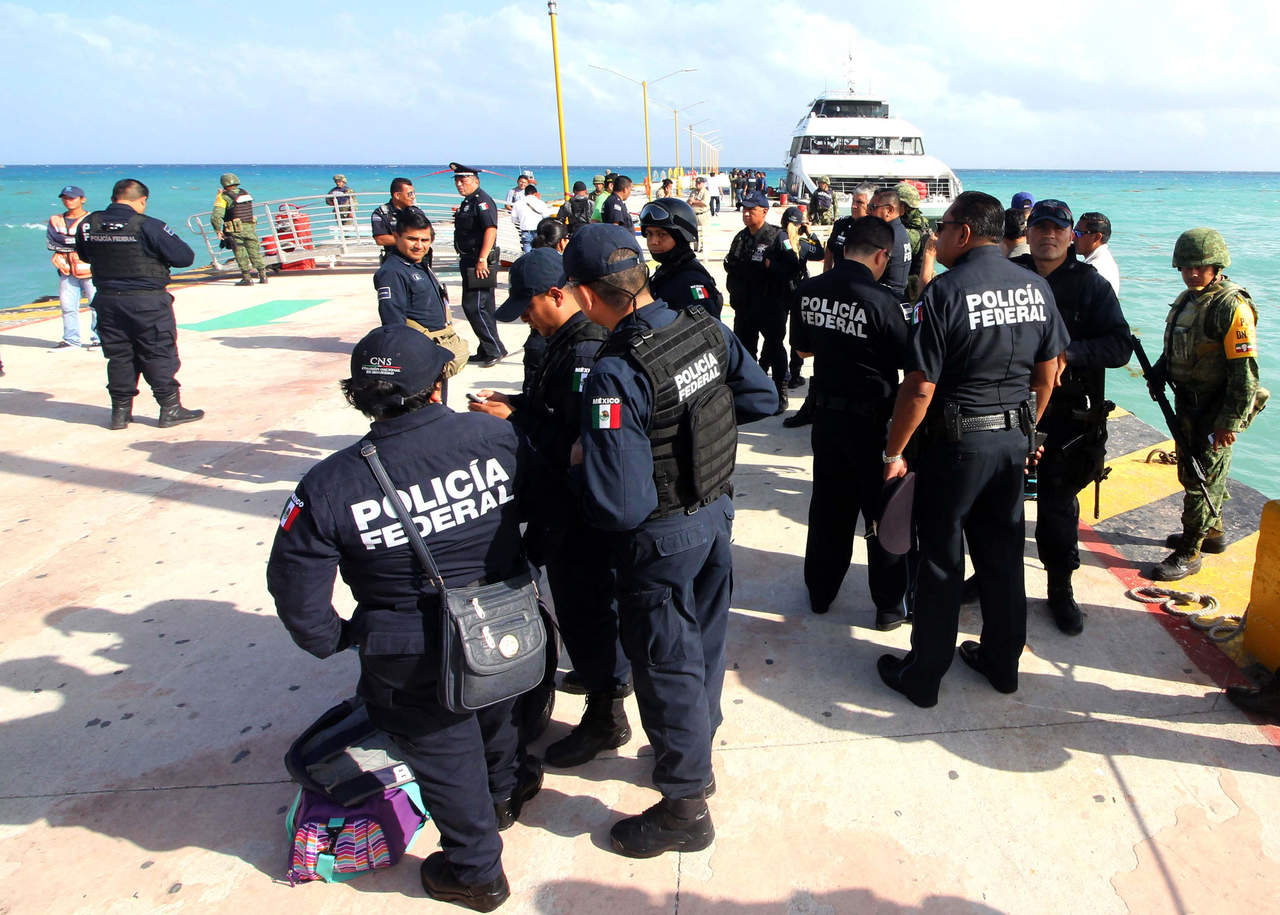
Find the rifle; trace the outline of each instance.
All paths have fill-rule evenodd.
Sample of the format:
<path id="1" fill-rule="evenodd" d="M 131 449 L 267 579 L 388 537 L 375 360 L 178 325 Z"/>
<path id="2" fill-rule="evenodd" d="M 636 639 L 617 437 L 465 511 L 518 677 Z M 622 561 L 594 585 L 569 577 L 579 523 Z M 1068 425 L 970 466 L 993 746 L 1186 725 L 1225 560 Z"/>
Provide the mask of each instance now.
<path id="1" fill-rule="evenodd" d="M 1207 477 L 1203 467 L 1192 453 L 1180 434 L 1176 415 L 1164 392 L 1165 380 L 1161 378 L 1159 388 L 1154 390 L 1148 385 L 1150 396 L 1159 405 L 1174 442 L 1176 451 L 1186 457 L 1186 465 L 1189 469 L 1214 518 L 1220 517 L 1220 512 L 1214 505 L 1207 486 Z M 1144 379 L 1150 381 L 1153 373 L 1152 366 L 1138 337 L 1131 334 L 1130 339 L 1136 356 L 1141 367 Z"/>

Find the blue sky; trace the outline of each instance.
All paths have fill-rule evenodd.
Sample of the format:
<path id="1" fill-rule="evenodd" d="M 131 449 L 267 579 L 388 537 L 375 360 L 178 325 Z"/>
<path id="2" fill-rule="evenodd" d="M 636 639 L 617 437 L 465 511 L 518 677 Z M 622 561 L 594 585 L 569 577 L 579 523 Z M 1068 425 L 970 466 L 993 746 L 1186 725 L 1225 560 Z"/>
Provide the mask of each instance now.
<path id="1" fill-rule="evenodd" d="M 681 121 L 708 119 L 699 129 L 721 131 L 724 163 L 782 166 L 790 132 L 810 99 L 828 85 L 843 85 L 847 54 L 854 52 L 863 88 L 888 98 L 898 113 L 924 130 L 928 150 L 958 168 L 1015 168 L 1267 170 L 1280 168 L 1279 11 L 1262 2 L 1073 2 L 1068 4 L 852 2 L 837 16 L 816 8 L 833 5 L 752 0 L 618 2 L 561 0 L 558 21 L 569 160 L 573 163 L 643 162 L 640 87 L 589 67 L 593 63 L 649 80 L 685 66 L 698 68 L 655 85 L 650 96 L 681 107 L 702 101 Z M 57 6 L 0 2 L 7 40 L 0 68 L 8 108 L 0 138 L 0 163 L 284 162 L 419 163 L 450 161 L 553 163 L 560 159 L 546 2 L 401 3 L 192 1 L 164 2 L 62 0 Z M 673 139 L 671 112 L 655 103 L 649 111 L 654 165 L 671 163 Z M 687 132 L 682 129 L 681 159 L 687 161 Z"/>

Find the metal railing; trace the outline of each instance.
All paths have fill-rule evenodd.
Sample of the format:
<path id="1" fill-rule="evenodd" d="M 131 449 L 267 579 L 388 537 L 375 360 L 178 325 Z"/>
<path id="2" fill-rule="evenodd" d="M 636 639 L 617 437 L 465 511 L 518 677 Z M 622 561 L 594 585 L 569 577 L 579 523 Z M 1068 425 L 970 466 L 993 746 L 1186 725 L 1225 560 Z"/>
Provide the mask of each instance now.
<path id="1" fill-rule="evenodd" d="M 382 248 L 373 240 L 370 219 L 373 211 L 385 201 L 385 192 L 351 191 L 345 203 L 325 202 L 328 194 L 303 196 L 254 202 L 255 228 L 267 264 L 284 266 L 313 261 L 316 268 L 377 266 Z M 458 269 L 458 257 L 453 245 L 453 213 L 462 198 L 449 194 L 418 194 L 416 204 L 431 219 L 435 233 L 433 248 L 433 268 L 438 272 Z M 187 227 L 202 238 L 208 251 L 211 266 L 215 271 L 238 270 L 232 251 L 222 248 L 218 234 L 210 225 L 208 211 L 188 216 Z M 499 203 L 497 242 L 505 264 L 513 261 L 520 253 L 519 235 Z"/>

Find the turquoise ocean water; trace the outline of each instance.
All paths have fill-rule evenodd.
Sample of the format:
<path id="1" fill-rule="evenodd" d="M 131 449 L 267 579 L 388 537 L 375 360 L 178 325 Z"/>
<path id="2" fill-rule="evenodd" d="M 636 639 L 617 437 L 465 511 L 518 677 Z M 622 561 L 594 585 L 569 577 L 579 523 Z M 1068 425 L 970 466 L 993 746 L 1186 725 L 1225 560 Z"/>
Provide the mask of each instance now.
<path id="1" fill-rule="evenodd" d="M 1173 243 L 1182 229 L 1211 224 L 1225 235 L 1234 259 L 1230 276 L 1250 290 L 1260 310 L 1261 364 L 1264 384 L 1280 390 L 1280 319 L 1272 309 L 1280 296 L 1280 173 L 1023 171 L 1019 170 L 957 170 L 966 189 L 986 191 L 1007 202 L 1017 190 L 1065 200 L 1076 214 L 1089 210 L 1105 211 L 1113 223 L 1112 247 L 1123 275 L 1121 301 L 1127 317 L 1155 358 L 1166 308 L 1183 287 L 1170 262 Z M 9 166 L 0 168 L 0 308 L 13 307 L 56 292 L 56 278 L 43 242 L 47 216 L 60 211 L 56 195 L 65 184 L 76 184 L 87 190 L 90 210 L 105 205 L 115 179 L 136 176 L 152 190 L 149 211 L 185 234 L 187 216 L 210 209 L 220 173 L 232 169 L 259 200 L 322 193 L 330 189 L 332 173 L 345 173 L 352 188 L 384 200 L 390 179 L 398 175 L 412 178 L 419 193 L 454 194 L 450 175 L 427 176 L 442 166 L 241 165 L 121 166 Z M 1280 406 L 1272 406 L 1238 442 L 1232 474 L 1270 496 L 1280 496 Z M 1154 425 L 1161 426 L 1160 414 L 1134 371 L 1122 369 L 1108 372 L 1109 397 Z M 558 167 L 532 167 L 547 200 L 561 193 L 561 171 Z M 482 183 L 498 198 L 512 182 L 484 174 Z M 590 179 L 603 165 L 571 168 L 569 181 Z M 514 177 L 520 166 L 500 165 L 488 167 Z M 776 184 L 783 170 L 768 169 L 770 184 Z M 641 176 L 643 168 L 615 167 L 619 171 Z M 200 265 L 205 248 L 191 237 Z"/>

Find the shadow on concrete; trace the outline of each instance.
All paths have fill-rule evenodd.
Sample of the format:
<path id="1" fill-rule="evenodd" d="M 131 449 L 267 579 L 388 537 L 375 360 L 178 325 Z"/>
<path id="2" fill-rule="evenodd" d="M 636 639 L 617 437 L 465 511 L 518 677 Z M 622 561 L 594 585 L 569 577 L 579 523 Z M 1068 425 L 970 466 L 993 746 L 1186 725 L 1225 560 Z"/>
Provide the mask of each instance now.
<path id="1" fill-rule="evenodd" d="M 103 403 L 99 405 L 57 400 L 55 394 L 39 391 L 30 391 L 0 386 L 0 411 L 11 415 L 54 420 L 68 423 L 98 426 L 106 429 L 110 416 L 110 399 L 103 391 Z M 152 418 L 151 424 L 156 424 L 157 420 Z"/>
<path id="2" fill-rule="evenodd" d="M 150 462 L 215 479 L 236 480 L 260 484 L 297 481 L 316 463 L 335 451 L 353 443 L 359 437 L 355 435 L 320 436 L 302 430 L 270 430 L 262 433 L 263 441 L 247 443 L 234 441 L 202 440 L 198 442 L 139 441 L 129 445 L 135 451 L 150 452 Z M 200 453 L 213 452 L 218 456 L 210 461 L 201 461 L 192 453 L 197 447 Z"/>
<path id="3" fill-rule="evenodd" d="M 334 353 L 349 356 L 355 341 L 349 342 L 336 337 L 312 337 L 289 335 L 262 335 L 249 337 L 214 337 L 215 341 L 227 347 L 241 349 L 277 349 L 324 353 Z"/>
<path id="4" fill-rule="evenodd" d="M 53 350 L 60 337 L 51 338 L 35 338 L 6 333 L 0 333 L 0 346 L 10 346 Z"/>

